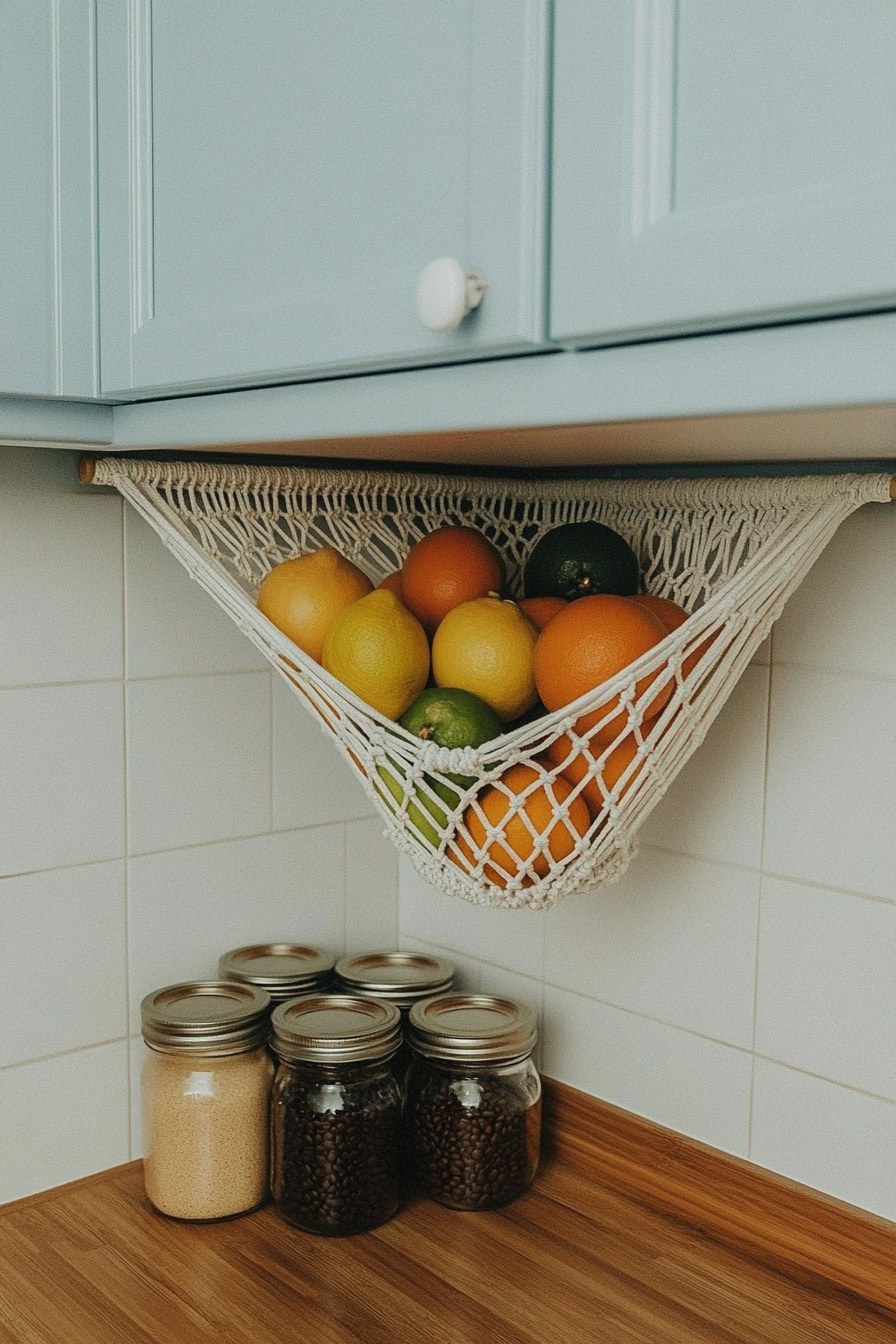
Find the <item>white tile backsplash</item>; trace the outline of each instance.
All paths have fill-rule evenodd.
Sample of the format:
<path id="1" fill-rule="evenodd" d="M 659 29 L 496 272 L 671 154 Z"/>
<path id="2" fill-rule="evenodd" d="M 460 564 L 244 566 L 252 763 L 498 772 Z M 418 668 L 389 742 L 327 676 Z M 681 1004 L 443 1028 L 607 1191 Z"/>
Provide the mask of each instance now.
<path id="1" fill-rule="evenodd" d="M 759 1165 L 896 1221 L 896 1103 L 860 1093 L 772 1062 L 757 1060 L 755 1070 L 750 1158 Z"/>
<path id="2" fill-rule="evenodd" d="M 125 865 L 120 861 L 51 870 L 0 880 L 0 1067 L 20 1063 L 122 1037 L 127 1029 L 126 926 Z"/>
<path id="3" fill-rule="evenodd" d="M 876 503 L 866 505 L 844 522 L 788 604 L 774 631 L 774 660 L 853 674 L 896 678 L 896 640 L 893 636 L 893 597 L 896 587 L 896 509 Z"/>
<path id="4" fill-rule="evenodd" d="M 0 876 L 119 857 L 124 854 L 124 743 L 121 682 L 101 682 L 0 690 L 0 736 L 2 763 L 0 774 Z"/>
<path id="5" fill-rule="evenodd" d="M 261 670 L 269 666 L 263 656 L 179 563 L 148 525 L 132 508 L 125 512 L 125 576 L 127 593 L 126 626 L 127 674 L 131 679 Z"/>
<path id="6" fill-rule="evenodd" d="M 756 1048 L 759 1053 L 865 1091 L 896 1098 L 896 905 L 765 877 L 762 883 L 757 995 Z"/>
<path id="7" fill-rule="evenodd" d="M 377 949 L 394 950 L 399 945 L 397 895 L 399 859 L 396 849 L 384 835 L 382 820 L 373 817 L 345 823 L 345 842 L 346 953 L 357 954 Z"/>
<path id="8" fill-rule="evenodd" d="M 121 678 L 123 653 L 122 554 L 122 501 L 118 496 L 86 495 L 77 489 L 73 458 L 62 453 L 62 463 L 48 464 L 44 488 L 34 488 L 28 452 L 0 447 L 0 673 L 0 686 L 41 684 Z M 66 461 L 71 476 L 66 480 L 59 470 Z M 48 523 L 47 499 L 52 500 Z"/>
<path id="9" fill-rule="evenodd" d="M 219 956 L 237 946 L 265 941 L 295 941 L 342 952 L 345 937 L 344 840 L 341 825 L 252 837 L 248 839 L 134 857 L 128 863 L 130 1022 L 132 1034 L 140 1031 L 139 1000 L 156 987 L 188 979 L 216 977 Z"/>
<path id="10" fill-rule="evenodd" d="M 545 915 L 545 978 L 547 983 L 749 1049 L 752 1043 L 759 876 L 755 871 L 716 864 L 645 847 L 618 883 L 564 901 Z"/>
<path id="11" fill-rule="evenodd" d="M 526 910 L 516 911 L 473 905 L 441 892 L 424 881 L 407 859 L 401 858 L 399 870 L 400 915 L 400 934 L 402 938 L 415 938 L 432 942 L 526 975 L 542 977 L 545 914 Z"/>
<path id="12" fill-rule="evenodd" d="M 649 1019 L 548 985 L 544 992 L 542 1066 L 547 1075 L 728 1152 L 746 1157 L 749 1139 L 750 1054 Z"/>
<path id="13" fill-rule="evenodd" d="M 397 939 L 397 855 L 383 839 L 364 794 L 297 700 L 283 696 L 274 722 L 269 667 L 116 493 L 79 487 L 74 454 L 0 448 L 0 952 L 0 1202 L 139 1156 L 139 1000 L 143 993 L 177 979 L 215 974 L 219 954 L 240 943 L 282 937 L 359 950 Z M 289 756 L 300 743 L 310 770 L 291 775 Z M 277 747 L 278 817 L 273 819 L 274 743 Z M 352 902 L 346 902 L 346 867 L 351 871 Z"/>
<path id="14" fill-rule="evenodd" d="M 761 863 L 766 735 L 768 715 L 769 673 L 767 666 L 748 666 L 702 743 L 647 820 L 641 832 L 642 842 L 678 851 L 701 858 L 756 867 Z"/>
<path id="15" fill-rule="evenodd" d="M 362 786 L 330 737 L 326 736 L 320 724 L 300 698 L 278 674 L 273 676 L 273 824 L 277 830 L 336 821 L 350 821 L 371 816 L 374 809 Z"/>
<path id="16" fill-rule="evenodd" d="M 812 884 L 896 899 L 896 828 L 893 824 L 891 763 L 896 757 L 896 681 L 828 673 L 807 667 L 773 666 L 766 807 L 764 870 Z M 896 643 L 896 621 L 890 620 L 890 629 Z"/>
<path id="17" fill-rule="evenodd" d="M 271 764 L 270 673 L 250 673 L 131 682 L 128 686 L 128 792 L 129 848 L 134 853 L 200 844 L 257 833 L 270 827 Z"/>
<path id="18" fill-rule="evenodd" d="M 645 826 L 642 849 L 622 881 L 539 914 L 482 909 L 431 889 L 388 842 L 363 790 L 309 714 L 117 495 L 78 487 L 72 454 L 0 448 L 0 875 L 0 974 L 0 1202 L 140 1155 L 138 999 L 164 982 L 214 972 L 219 952 L 250 939 L 288 936 L 346 948 L 421 947 L 456 962 L 461 987 L 514 995 L 540 1006 L 544 1073 L 895 1219 L 892 918 L 896 905 L 896 858 L 888 769 L 896 735 L 895 510 L 869 506 L 844 525 L 743 677 L 703 745 Z M 27 1016 L 14 1008 L 35 974 L 30 949 L 59 998 L 30 998 Z"/>
<path id="19" fill-rule="evenodd" d="M 129 1160 L 128 1051 L 124 1040 L 73 1053 L 0 1070 L 0 1114 L 3 1118 L 3 1159 L 0 1163 L 0 1204 L 120 1164 Z"/>

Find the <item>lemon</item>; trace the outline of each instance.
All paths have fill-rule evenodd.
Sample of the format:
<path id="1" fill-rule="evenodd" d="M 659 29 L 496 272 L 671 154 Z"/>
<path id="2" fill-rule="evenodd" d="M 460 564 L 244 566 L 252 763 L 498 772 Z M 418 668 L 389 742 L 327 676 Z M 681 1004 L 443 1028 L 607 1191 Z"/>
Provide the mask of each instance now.
<path id="1" fill-rule="evenodd" d="M 376 589 L 343 609 L 332 623 L 324 641 L 322 662 L 325 668 L 366 703 L 389 719 L 398 719 L 425 686 L 430 668 L 429 644 L 423 627 L 389 589 Z"/>
<path id="2" fill-rule="evenodd" d="M 470 600 L 452 609 L 441 622 L 434 637 L 432 655 L 434 677 L 438 686 L 459 688 L 479 697 L 504 723 L 519 718 L 536 704 L 538 698 L 533 675 L 533 651 L 538 635 L 538 629 L 515 602 L 490 596 Z"/>
<path id="3" fill-rule="evenodd" d="M 374 584 L 361 570 L 332 547 L 324 547 L 313 552 L 283 561 L 273 567 L 261 582 L 256 599 L 258 608 L 301 649 L 317 662 L 321 661 L 323 644 L 330 625 L 342 609 L 371 592 Z"/>

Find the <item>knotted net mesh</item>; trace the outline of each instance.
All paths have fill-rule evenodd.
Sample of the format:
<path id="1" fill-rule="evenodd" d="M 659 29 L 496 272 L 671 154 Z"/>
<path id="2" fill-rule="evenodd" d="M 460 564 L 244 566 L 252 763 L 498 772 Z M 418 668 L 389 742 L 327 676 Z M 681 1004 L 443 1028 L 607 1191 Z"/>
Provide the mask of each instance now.
<path id="1" fill-rule="evenodd" d="M 865 502 L 890 500 L 890 475 L 862 474 L 799 477 L 523 481 L 399 472 L 107 459 L 96 462 L 94 483 L 114 486 L 141 513 L 185 567 L 265 655 L 331 736 L 373 801 L 392 840 L 428 882 L 476 904 L 544 910 L 565 896 L 619 878 L 634 854 L 638 828 L 696 748 L 792 593 L 845 517 Z M 613 678 L 566 707 L 516 727 L 479 748 L 445 748 L 420 740 L 372 709 L 304 653 L 258 611 L 254 599 L 261 579 L 278 561 L 331 545 L 378 581 L 400 565 L 411 545 L 439 526 L 462 522 L 491 539 L 505 558 L 511 595 L 520 597 L 522 570 L 536 540 L 559 523 L 592 519 L 607 524 L 625 537 L 639 558 L 643 590 L 675 601 L 692 613 L 680 627 Z"/>

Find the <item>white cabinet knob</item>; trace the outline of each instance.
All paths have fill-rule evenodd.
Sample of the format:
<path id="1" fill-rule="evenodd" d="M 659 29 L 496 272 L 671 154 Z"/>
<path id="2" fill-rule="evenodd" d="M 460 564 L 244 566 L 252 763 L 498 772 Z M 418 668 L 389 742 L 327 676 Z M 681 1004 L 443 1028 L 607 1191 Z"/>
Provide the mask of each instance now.
<path id="1" fill-rule="evenodd" d="M 466 270 L 456 258 L 443 257 L 434 260 L 425 267 L 419 276 L 416 292 L 417 311 L 423 325 L 434 332 L 455 330 L 470 312 L 480 305 L 487 284 L 476 273 Z"/>

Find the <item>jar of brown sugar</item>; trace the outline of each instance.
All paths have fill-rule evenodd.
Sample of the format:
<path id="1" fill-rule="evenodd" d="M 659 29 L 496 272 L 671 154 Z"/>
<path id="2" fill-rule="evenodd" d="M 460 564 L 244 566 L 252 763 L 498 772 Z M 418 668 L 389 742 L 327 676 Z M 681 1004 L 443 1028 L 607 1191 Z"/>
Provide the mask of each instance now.
<path id="1" fill-rule="evenodd" d="M 541 1083 L 531 1056 L 536 1040 L 535 1017 L 527 1007 L 507 999 L 484 995 L 453 993 L 417 1003 L 410 1011 L 408 1033 L 413 1058 L 407 1080 L 406 1121 L 408 1150 L 413 1173 L 424 1193 L 447 1207 L 460 1210 L 480 1210 L 498 1207 L 516 1198 L 529 1186 L 537 1170 L 540 1141 Z"/>
<path id="2" fill-rule="evenodd" d="M 325 950 L 289 942 L 273 942 L 236 948 L 224 954 L 219 961 L 219 974 L 223 979 L 254 985 L 268 994 L 273 1006 L 299 995 L 328 988 L 333 978 L 335 955 Z"/>
<path id="3" fill-rule="evenodd" d="M 390 1062 L 400 1042 L 400 1014 L 393 1005 L 347 994 L 307 995 L 278 1006 L 272 1015 L 271 1045 L 279 1060 L 272 1096 L 272 1199 L 280 1215 L 307 1232 L 338 1236 L 366 1231 L 386 1221 L 398 1210 L 400 1199 L 401 1092 Z"/>
<path id="4" fill-rule="evenodd" d="M 141 1005 L 142 1032 L 147 1048 L 141 1076 L 144 1144 L 144 1180 L 147 1197 L 158 1211 L 175 1218 L 206 1222 L 246 1212 L 265 1202 L 268 1186 L 268 1139 L 270 1091 L 274 1070 L 266 1045 L 270 1007 L 268 995 L 254 986 L 220 981 L 196 981 L 165 987 L 145 997 Z"/>

